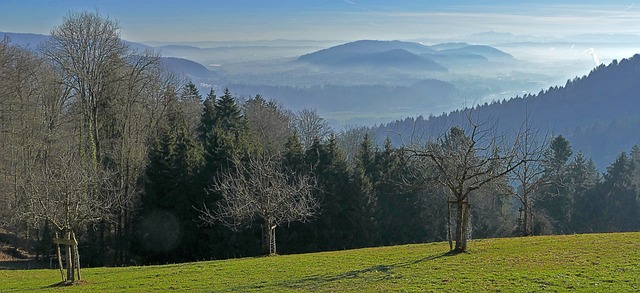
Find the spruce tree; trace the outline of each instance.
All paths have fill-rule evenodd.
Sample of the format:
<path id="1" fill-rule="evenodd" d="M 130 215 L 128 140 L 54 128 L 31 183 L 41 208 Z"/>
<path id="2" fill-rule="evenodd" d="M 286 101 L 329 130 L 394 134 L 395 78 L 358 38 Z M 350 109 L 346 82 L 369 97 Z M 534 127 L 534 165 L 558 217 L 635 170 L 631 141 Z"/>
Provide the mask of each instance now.
<path id="1" fill-rule="evenodd" d="M 548 183 L 542 191 L 544 194 L 538 203 L 538 207 L 544 210 L 548 216 L 552 219 L 553 227 L 556 233 L 569 233 L 569 224 L 571 220 L 574 202 L 573 195 L 571 191 L 571 185 L 568 174 L 568 164 L 573 152 L 569 141 L 560 135 L 551 140 L 549 147 L 544 156 L 544 169 L 543 180 Z"/>

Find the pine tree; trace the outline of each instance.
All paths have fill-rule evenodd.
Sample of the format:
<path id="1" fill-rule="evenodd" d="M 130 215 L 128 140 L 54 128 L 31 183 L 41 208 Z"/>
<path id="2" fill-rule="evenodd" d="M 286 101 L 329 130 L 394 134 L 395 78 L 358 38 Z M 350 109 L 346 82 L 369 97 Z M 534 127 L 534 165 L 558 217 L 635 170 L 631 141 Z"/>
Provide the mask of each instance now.
<path id="1" fill-rule="evenodd" d="M 368 134 L 365 134 L 362 141 L 357 155 L 356 166 L 352 174 L 352 191 L 348 199 L 347 203 L 350 213 L 346 215 L 352 223 L 354 245 L 359 246 L 372 246 L 378 237 L 377 235 L 375 219 L 376 199 L 376 185 L 378 182 L 379 172 L 375 160 L 376 151 Z"/>
<path id="2" fill-rule="evenodd" d="M 243 158 L 250 150 L 250 139 L 245 120 L 235 99 L 231 94 L 229 89 L 225 89 L 222 96 L 217 98 L 212 90 L 203 103 L 203 108 L 198 127 L 198 135 L 203 151 L 203 161 L 194 183 L 195 188 L 200 200 L 192 206 L 202 210 L 203 205 L 212 206 L 222 198 L 221 194 L 211 188 L 215 180 L 235 166 L 234 157 Z M 224 258 L 254 255 L 260 254 L 260 237 L 255 237 L 256 229 L 249 229 L 238 233 L 230 230 L 221 224 L 210 223 L 213 225 L 200 228 L 200 234 L 205 240 L 201 241 L 199 249 L 206 250 L 206 258 Z M 193 221 L 195 227 L 204 223 L 201 219 L 197 219 Z M 197 212 L 198 217 L 201 212 Z"/>
<path id="3" fill-rule="evenodd" d="M 544 210 L 551 219 L 556 233 L 569 233 L 569 224 L 571 220 L 574 202 L 573 194 L 571 190 L 571 184 L 568 174 L 568 164 L 573 152 L 569 141 L 560 135 L 551 140 L 549 147 L 544 156 L 544 169 L 543 180 L 548 183 L 542 191 L 544 194 L 538 203 L 538 207 Z"/>
<path id="4" fill-rule="evenodd" d="M 593 231 L 594 219 L 594 214 L 598 208 L 597 202 L 593 200 L 593 190 L 600 181 L 600 176 L 595 166 L 595 163 L 590 158 L 588 161 L 580 150 L 568 166 L 570 183 L 572 187 L 573 196 L 575 201 L 573 215 L 570 230 L 578 232 L 588 232 Z"/>
<path id="5" fill-rule="evenodd" d="M 346 219 L 346 214 L 348 209 L 347 198 L 349 196 L 350 188 L 349 180 L 350 176 L 344 157 L 338 148 L 334 135 L 325 144 L 321 144 L 319 139 L 315 139 L 311 146 L 306 152 L 306 161 L 311 167 L 312 173 L 317 177 L 318 188 L 316 191 L 316 196 L 319 200 L 321 209 L 319 218 L 313 224 L 315 229 L 317 250 L 329 250 L 342 249 L 353 247 L 351 232 L 352 223 Z"/>
<path id="6" fill-rule="evenodd" d="M 139 235 L 144 253 L 148 255 L 147 261 L 178 261 L 191 260 L 192 254 L 197 241 L 193 221 L 195 212 L 192 208 L 199 200 L 192 184 L 201 161 L 200 152 L 198 145 L 189 132 L 184 128 L 166 129 L 159 139 L 154 143 L 149 152 L 149 163 L 146 170 L 147 178 L 145 192 L 141 199 L 141 219 L 139 225 Z"/>
<path id="7" fill-rule="evenodd" d="M 206 142 L 210 140 L 213 134 L 213 130 L 215 125 L 216 117 L 216 108 L 215 110 L 216 97 L 215 93 L 212 88 L 203 103 L 203 108 L 202 115 L 198 127 L 198 133 L 200 142 L 204 144 Z"/>
<path id="8" fill-rule="evenodd" d="M 637 192 L 633 182 L 634 165 L 631 158 L 623 151 L 607 169 L 607 172 L 604 177 L 603 188 L 603 192 L 601 195 L 605 201 L 601 207 L 605 209 L 602 229 L 609 231 L 634 231 L 640 228 L 640 222 L 638 218 L 639 211 L 636 193 Z"/>

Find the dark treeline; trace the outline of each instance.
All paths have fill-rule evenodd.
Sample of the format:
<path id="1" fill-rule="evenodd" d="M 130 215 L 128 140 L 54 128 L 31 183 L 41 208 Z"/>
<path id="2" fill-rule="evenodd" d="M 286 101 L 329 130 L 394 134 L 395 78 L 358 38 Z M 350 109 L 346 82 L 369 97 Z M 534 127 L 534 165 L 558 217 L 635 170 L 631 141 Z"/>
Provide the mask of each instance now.
<path id="1" fill-rule="evenodd" d="M 81 250 L 83 266 L 167 263 L 261 255 L 265 253 L 265 233 L 274 233 L 278 253 L 284 254 L 446 240 L 450 238 L 448 226 L 452 193 L 440 184 L 444 179 L 432 161 L 416 158 L 410 146 L 396 147 L 388 140 L 379 146 L 367 129 L 353 129 L 334 134 L 314 110 L 292 112 L 259 96 L 240 102 L 226 90 L 220 96 L 211 90 L 204 98 L 192 83 L 179 83 L 160 67 L 156 54 L 131 52 L 117 37 L 115 23 L 91 13 L 70 14 L 63 25 L 52 30 L 52 40 L 36 53 L 13 45 L 6 39 L 0 45 L 0 225 L 14 234 L 25 237 L 26 243 L 14 238 L 14 245 L 29 247 L 40 256 L 54 254 L 53 238 L 78 239 L 78 245 L 68 247 L 67 256 Z M 592 161 L 580 152 L 574 154 L 569 141 L 559 135 L 543 145 L 539 158 L 471 192 L 470 234 L 475 238 L 540 234 L 639 230 L 640 148 L 634 146 L 629 156 L 623 151 L 601 176 Z M 238 168 L 258 162 L 257 157 L 271 158 L 265 166 L 277 166 L 282 173 L 309 179 L 313 201 L 304 217 L 287 217 L 280 209 L 273 219 L 257 210 L 240 226 L 233 226 L 217 217 L 229 195 L 221 187 L 225 176 L 235 169 L 248 178 L 253 170 Z M 423 142 L 442 149 L 458 147 L 455 142 L 466 143 L 472 140 L 462 128 L 455 127 L 430 135 L 453 138 L 437 142 Z M 527 170 L 532 170 L 521 185 L 516 177 Z M 294 185 L 293 176 L 283 185 Z M 301 201 L 293 197 L 295 209 Z M 91 28 L 78 33 L 77 27 Z M 92 46 L 81 46 L 89 39 Z M 79 258 L 68 256 L 68 263 Z"/>

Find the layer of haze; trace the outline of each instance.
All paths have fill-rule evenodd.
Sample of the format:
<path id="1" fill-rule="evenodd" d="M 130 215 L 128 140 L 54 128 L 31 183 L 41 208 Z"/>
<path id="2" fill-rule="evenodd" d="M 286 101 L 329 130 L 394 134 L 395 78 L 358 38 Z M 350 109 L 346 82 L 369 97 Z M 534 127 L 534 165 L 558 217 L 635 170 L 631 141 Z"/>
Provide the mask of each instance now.
<path id="1" fill-rule="evenodd" d="M 551 1 L 547 0 L 529 1 L 375 1 L 343 0 L 313 1 L 263 1 L 259 0 L 217 1 L 198 0 L 180 1 L 161 0 L 157 1 L 135 0 L 124 1 L 114 0 L 3 0 L 0 4 L 0 31 L 38 33 L 47 34 L 53 26 L 58 25 L 69 11 L 87 10 L 96 11 L 119 21 L 122 27 L 122 38 L 134 41 L 188 42 L 205 41 L 247 41 L 280 39 L 299 40 L 407 39 L 456 37 L 487 31 L 509 32 L 513 34 L 552 37 L 590 33 L 640 34 L 640 5 L 636 6 L 634 1 Z"/>

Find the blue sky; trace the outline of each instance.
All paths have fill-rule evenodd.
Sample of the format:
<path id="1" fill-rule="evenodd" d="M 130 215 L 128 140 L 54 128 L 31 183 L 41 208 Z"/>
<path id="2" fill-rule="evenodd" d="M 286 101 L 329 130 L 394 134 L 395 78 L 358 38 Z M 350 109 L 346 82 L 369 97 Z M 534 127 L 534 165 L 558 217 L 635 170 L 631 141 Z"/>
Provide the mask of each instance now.
<path id="1" fill-rule="evenodd" d="M 300 0 L 296 1 L 272 0 L 177 0 L 173 1 L 165 0 L 1 0 L 0 5 L 0 31 L 17 32 L 47 33 L 55 26 L 61 23 L 65 15 L 71 11 L 91 10 L 120 21 L 122 38 L 135 41 L 239 41 L 285 39 L 330 40 L 439 38 L 459 36 L 487 31 L 508 32 L 520 35 L 549 36 L 559 36 L 588 33 L 623 33 L 640 34 L 640 3 L 636 5 L 635 1 L 560 1 L 547 0 L 529 1 L 480 1 L 462 0 L 420 1 Z"/>

